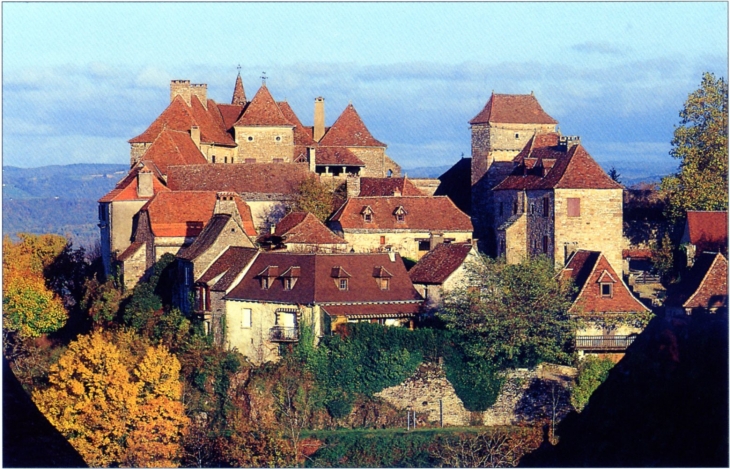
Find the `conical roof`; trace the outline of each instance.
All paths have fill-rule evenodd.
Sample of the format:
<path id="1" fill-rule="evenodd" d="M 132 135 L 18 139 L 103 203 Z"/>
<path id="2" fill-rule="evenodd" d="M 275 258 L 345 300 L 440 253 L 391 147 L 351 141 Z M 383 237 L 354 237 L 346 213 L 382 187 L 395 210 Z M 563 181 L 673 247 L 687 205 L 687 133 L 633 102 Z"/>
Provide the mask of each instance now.
<path id="1" fill-rule="evenodd" d="M 244 89 L 240 73 L 237 76 L 236 81 L 234 86 L 234 90 L 232 99 L 231 104 L 236 105 L 244 105 L 246 102 L 246 98 Z"/>
<path id="2" fill-rule="evenodd" d="M 319 143 L 320 146 L 372 147 L 386 147 L 387 145 L 375 139 L 370 133 L 352 104 L 349 104 L 335 122 Z"/>
<path id="3" fill-rule="evenodd" d="M 263 84 L 247 107 L 243 114 L 233 126 L 288 126 L 293 127 L 292 123 L 288 121 L 268 90 L 265 84 Z"/>

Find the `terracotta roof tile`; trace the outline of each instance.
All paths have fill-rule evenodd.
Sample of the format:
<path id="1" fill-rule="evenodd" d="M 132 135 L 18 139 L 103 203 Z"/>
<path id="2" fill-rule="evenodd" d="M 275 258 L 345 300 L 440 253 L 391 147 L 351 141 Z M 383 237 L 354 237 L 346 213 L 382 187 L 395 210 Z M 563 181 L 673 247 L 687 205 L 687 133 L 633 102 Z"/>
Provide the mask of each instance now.
<path id="1" fill-rule="evenodd" d="M 191 109 L 185 102 L 182 97 L 178 95 L 172 100 L 168 106 L 142 134 L 129 140 L 129 143 L 149 143 L 153 142 L 164 128 L 180 131 L 189 131 L 192 125 L 194 125 L 194 120 Z"/>
<path id="2" fill-rule="evenodd" d="M 237 76 L 234 87 L 234 90 L 231 102 L 230 104 L 243 106 L 246 102 L 246 98 L 243 83 L 239 72 Z"/>
<path id="3" fill-rule="evenodd" d="M 580 314 L 613 313 L 630 313 L 649 312 L 648 308 L 631 294 L 630 290 L 606 259 L 601 252 L 579 250 L 571 258 L 563 270 L 563 278 L 572 279 L 578 291 L 569 312 Z M 612 284 L 612 291 L 610 296 L 601 296 L 601 282 Z"/>
<path id="4" fill-rule="evenodd" d="M 141 210 L 148 213 L 152 231 L 155 237 L 193 237 L 198 236 L 213 215 L 216 199 L 216 191 L 171 191 L 169 192 L 161 192 L 143 206 Z"/>
<path id="5" fill-rule="evenodd" d="M 728 264 L 726 258 L 720 253 L 705 252 L 698 256 L 689 272 L 684 275 L 681 282 L 671 290 L 665 303 L 669 306 L 680 306 L 684 308 L 715 308 L 727 305 L 728 292 L 727 275 Z"/>
<path id="6" fill-rule="evenodd" d="M 409 271 L 409 275 L 413 283 L 422 284 L 443 284 L 452 273 L 463 264 L 472 249 L 472 244 L 456 243 L 441 243 L 419 260 L 417 264 Z"/>
<path id="7" fill-rule="evenodd" d="M 141 162 L 147 166 L 157 168 L 162 175 L 166 175 L 170 165 L 208 164 L 205 158 L 192 140 L 187 132 L 173 131 L 165 128 L 158 136 L 141 157 Z"/>
<path id="8" fill-rule="evenodd" d="M 315 146 L 316 144 L 313 139 L 311 130 L 304 127 L 287 101 L 277 103 L 287 121 L 294 125 L 294 145 L 309 146 Z"/>
<path id="9" fill-rule="evenodd" d="M 688 211 L 683 242 L 688 242 L 698 247 L 698 251 L 714 251 L 727 250 L 728 242 L 728 211 Z"/>
<path id="10" fill-rule="evenodd" d="M 122 180 L 117 183 L 114 189 L 101 198 L 98 202 L 103 203 L 116 201 L 139 200 L 144 200 L 152 197 L 139 197 L 137 190 L 137 175 L 140 169 L 140 166 L 135 166 Z M 170 191 L 157 177 L 153 177 L 153 194 L 164 191 Z"/>
<path id="11" fill-rule="evenodd" d="M 143 242 L 132 242 L 123 252 L 117 256 L 117 261 L 123 262 L 138 252 L 142 248 L 147 244 Z"/>
<path id="12" fill-rule="evenodd" d="M 394 177 L 386 178 L 360 177 L 360 196 L 381 196 L 385 197 L 394 196 L 397 189 L 403 196 L 422 196 L 426 195 L 422 192 L 405 177 L 401 178 Z"/>
<path id="13" fill-rule="evenodd" d="M 352 147 L 386 147 L 385 144 L 375 139 L 370 133 L 352 104 L 349 104 L 320 141 L 319 146 Z"/>
<path id="14" fill-rule="evenodd" d="M 224 127 L 227 131 L 232 129 L 234 125 L 238 120 L 241 116 L 244 109 L 244 105 L 239 105 L 217 104 L 217 107 L 222 117 L 224 123 Z"/>
<path id="15" fill-rule="evenodd" d="M 262 252 L 256 259 L 240 283 L 232 289 L 226 298 L 291 304 L 336 303 L 355 306 L 354 303 L 382 303 L 405 302 L 419 303 L 423 300 L 413 287 L 400 256 L 396 254 L 392 262 L 388 254 L 329 254 L 313 253 L 311 254 Z M 269 289 L 262 289 L 259 273 L 271 266 L 277 266 L 279 274 L 285 272 L 291 267 L 296 266 L 300 267 L 300 277 L 292 290 L 285 290 L 282 281 L 277 277 Z M 373 275 L 373 269 L 380 266 L 385 267 L 393 276 L 389 283 L 389 289 L 381 290 L 378 281 Z M 348 286 L 346 290 L 339 290 L 339 281 L 331 276 L 333 268 L 339 268 L 351 275 L 347 278 Z M 366 310 L 369 306 L 362 305 L 362 310 Z"/>
<path id="16" fill-rule="evenodd" d="M 276 226 L 275 236 L 282 238 L 284 243 L 290 244 L 294 243 L 303 244 L 338 244 L 347 245 L 346 241 L 342 238 L 336 235 L 311 213 L 305 212 L 292 212 L 284 217 Z"/>
<path id="17" fill-rule="evenodd" d="M 292 123 L 288 121 L 264 84 L 259 89 L 256 94 L 234 126 L 288 126 L 293 127 Z"/>
<path id="18" fill-rule="evenodd" d="M 201 136 L 201 143 L 204 143 L 229 146 L 236 146 L 235 142 L 231 135 L 226 132 L 225 125 L 222 117 L 215 106 L 204 107 L 196 95 L 191 98 L 191 108 L 195 124 L 199 127 Z"/>
<path id="19" fill-rule="evenodd" d="M 448 197 L 441 196 L 431 197 L 426 196 L 416 197 L 407 197 L 356 197 L 348 199 L 332 218 L 332 222 L 339 222 L 343 229 L 363 229 L 380 230 L 385 229 L 463 231 L 473 231 L 473 226 L 468 216 L 458 209 Z M 407 213 L 404 222 L 398 223 L 394 213 L 401 205 Z M 366 223 L 362 214 L 364 208 L 369 206 L 373 212 L 372 222 Z"/>
<path id="20" fill-rule="evenodd" d="M 228 288 L 238 275 L 255 258 L 259 251 L 253 248 L 237 247 L 229 247 L 221 254 L 201 276 L 196 282 L 208 283 L 215 279 L 215 283 L 211 285 L 211 290 L 224 291 Z"/>
<path id="21" fill-rule="evenodd" d="M 257 163 L 251 164 L 215 165 L 211 164 L 199 165 L 172 166 L 168 170 L 167 185 L 173 191 L 203 190 L 208 191 L 229 191 L 241 194 L 281 194 L 290 195 L 295 194 L 300 183 L 306 178 L 312 176 L 306 165 L 290 164 L 277 164 Z"/>
<path id="22" fill-rule="evenodd" d="M 345 147 L 317 147 L 315 154 L 315 161 L 317 166 L 326 166 L 324 165 L 339 166 L 343 165 L 348 166 L 364 166 L 366 164 Z"/>
<path id="23" fill-rule="evenodd" d="M 534 95 L 495 94 L 493 93 L 482 111 L 468 123 L 473 124 L 498 123 L 541 124 L 557 124 L 558 122 L 547 114 L 542 108 Z"/>

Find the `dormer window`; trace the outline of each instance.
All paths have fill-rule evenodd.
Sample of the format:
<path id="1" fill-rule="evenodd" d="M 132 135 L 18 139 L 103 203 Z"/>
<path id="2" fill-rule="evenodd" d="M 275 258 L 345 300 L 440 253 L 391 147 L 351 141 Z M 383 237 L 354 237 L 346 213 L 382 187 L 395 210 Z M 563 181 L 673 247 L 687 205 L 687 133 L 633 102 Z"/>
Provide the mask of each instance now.
<path id="1" fill-rule="evenodd" d="M 344 278 L 346 279 L 339 279 L 339 283 L 338 286 L 339 290 L 344 291 L 348 290 L 348 279 Z"/>
<path id="2" fill-rule="evenodd" d="M 379 285 L 381 290 L 389 290 L 389 285 L 390 279 L 388 278 L 383 278 L 379 279 Z"/>
<path id="3" fill-rule="evenodd" d="M 284 289 L 287 290 L 292 290 L 297 280 L 296 278 L 285 278 L 284 281 Z"/>
<path id="4" fill-rule="evenodd" d="M 348 280 L 351 276 L 345 269 L 340 266 L 333 266 L 331 273 L 331 277 L 333 277 L 335 284 L 339 290 L 343 291 L 348 290 Z"/>
<path id="5" fill-rule="evenodd" d="M 261 287 L 264 290 L 268 290 L 272 285 L 273 280 L 278 276 L 278 266 L 268 266 L 256 276 L 260 279 Z"/>
<path id="6" fill-rule="evenodd" d="M 600 296 L 606 298 L 612 298 L 613 294 L 613 284 L 617 282 L 610 273 L 605 269 L 600 276 L 598 280 Z"/>
<path id="7" fill-rule="evenodd" d="M 270 280 L 272 280 L 268 277 L 261 277 L 261 288 L 265 290 L 268 290 L 270 287 Z"/>
<path id="8" fill-rule="evenodd" d="M 396 218 L 396 222 L 399 223 L 404 223 L 405 221 L 405 216 L 407 213 L 403 206 L 398 206 L 394 212 L 394 214 Z"/>
<path id="9" fill-rule="evenodd" d="M 301 270 L 299 266 L 292 266 L 284 272 L 281 276 L 283 281 L 284 289 L 288 291 L 292 290 L 297 282 L 300 275 L 300 270 Z"/>
<path id="10" fill-rule="evenodd" d="M 376 279 L 376 281 L 380 289 L 384 291 L 389 290 L 390 282 L 391 277 L 392 279 L 392 274 L 383 267 L 382 266 L 378 266 L 374 268 L 373 275 Z"/>
<path id="11" fill-rule="evenodd" d="M 361 210 L 361 214 L 365 223 L 372 223 L 373 221 L 373 217 L 374 213 L 370 206 L 366 206 Z"/>
<path id="12" fill-rule="evenodd" d="M 600 286 L 600 292 L 602 297 L 612 297 L 612 286 L 614 286 L 610 283 L 601 283 Z"/>

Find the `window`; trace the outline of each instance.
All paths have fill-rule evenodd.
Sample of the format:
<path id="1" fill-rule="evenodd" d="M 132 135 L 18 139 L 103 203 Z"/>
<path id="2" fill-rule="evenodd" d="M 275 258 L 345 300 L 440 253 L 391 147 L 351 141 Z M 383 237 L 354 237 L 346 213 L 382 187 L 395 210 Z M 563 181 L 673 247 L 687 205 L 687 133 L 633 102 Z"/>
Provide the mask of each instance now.
<path id="1" fill-rule="evenodd" d="M 381 290 L 389 290 L 389 283 L 390 279 L 388 278 L 380 278 L 379 281 L 379 285 Z"/>
<path id="2" fill-rule="evenodd" d="M 396 214 L 396 221 L 399 223 L 404 223 L 404 220 L 405 216 L 403 213 L 400 213 Z"/>
<path id="3" fill-rule="evenodd" d="M 265 290 L 269 289 L 270 285 L 270 278 L 268 277 L 263 276 L 262 278 L 261 276 L 261 288 Z"/>
<path id="4" fill-rule="evenodd" d="M 339 279 L 339 283 L 338 286 L 339 290 L 340 290 L 344 291 L 348 289 L 348 280 L 346 279 Z"/>
<path id="5" fill-rule="evenodd" d="M 224 157 L 224 163 L 228 163 L 228 157 L 226 157 L 228 156 Z"/>
<path id="6" fill-rule="evenodd" d="M 184 268 L 184 285 L 187 286 L 191 284 L 191 266 L 187 265 Z"/>
<path id="7" fill-rule="evenodd" d="M 273 158 L 273 163 L 283 163 L 284 161 L 284 159 L 282 158 Z"/>
<path id="8" fill-rule="evenodd" d="M 604 297 L 612 297 L 612 284 L 610 283 L 601 283 L 600 286 L 601 296 Z"/>
<path id="9" fill-rule="evenodd" d="M 250 142 L 254 141 L 254 137 L 253 136 L 249 136 L 248 135 L 247 140 Z"/>
<path id="10" fill-rule="evenodd" d="M 580 217 L 580 198 L 567 198 L 567 217 Z"/>
<path id="11" fill-rule="evenodd" d="M 252 326 L 252 310 L 245 307 L 242 311 L 241 324 L 241 328 L 251 328 Z"/>
<path id="12" fill-rule="evenodd" d="M 512 213 L 513 215 L 517 214 L 518 210 L 518 202 L 516 199 L 513 203 L 513 208 Z"/>
<path id="13" fill-rule="evenodd" d="M 214 155 L 212 155 L 211 159 L 212 163 L 216 163 L 216 156 Z"/>
<path id="14" fill-rule="evenodd" d="M 296 284 L 297 278 L 293 277 L 287 277 L 289 278 L 284 278 L 284 289 L 287 290 L 291 290 L 293 289 L 295 284 Z"/>
<path id="15" fill-rule="evenodd" d="M 430 241 L 426 240 L 424 241 L 418 241 L 418 250 L 421 251 L 429 251 L 430 249 Z"/>
<path id="16" fill-rule="evenodd" d="M 363 216 L 365 222 L 367 223 L 371 223 L 372 221 L 372 214 L 370 213 L 364 213 Z"/>
<path id="17" fill-rule="evenodd" d="M 506 251 L 506 240 L 503 238 L 501 238 L 500 241 L 500 251 L 501 255 L 504 255 Z"/>
<path id="18" fill-rule="evenodd" d="M 380 236 L 380 244 L 383 245 L 386 243 L 386 237 L 384 236 Z"/>
<path id="19" fill-rule="evenodd" d="M 530 213 L 533 214 L 535 213 L 535 204 L 531 202 L 530 205 Z"/>
<path id="20" fill-rule="evenodd" d="M 544 235 L 542 241 L 542 249 L 543 253 L 547 254 L 548 252 L 549 243 L 549 239 L 547 235 Z"/>
<path id="21" fill-rule="evenodd" d="M 543 217 L 547 218 L 549 216 L 550 206 L 550 202 L 548 198 L 546 197 L 544 198 L 543 199 Z"/>
<path id="22" fill-rule="evenodd" d="M 519 137 L 519 133 L 515 133 L 515 139 L 518 139 Z"/>
<path id="23" fill-rule="evenodd" d="M 256 158 L 246 158 L 245 161 L 245 163 L 250 164 L 256 163 Z"/>
<path id="24" fill-rule="evenodd" d="M 281 140 L 281 136 L 276 136 L 275 139 L 276 142 L 281 142 L 282 138 Z"/>

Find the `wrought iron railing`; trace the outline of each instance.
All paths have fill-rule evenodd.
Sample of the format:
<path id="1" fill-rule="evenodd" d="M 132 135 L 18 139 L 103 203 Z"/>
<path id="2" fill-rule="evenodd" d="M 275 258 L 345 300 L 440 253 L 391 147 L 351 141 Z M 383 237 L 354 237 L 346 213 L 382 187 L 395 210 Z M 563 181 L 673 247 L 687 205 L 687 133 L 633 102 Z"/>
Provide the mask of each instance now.
<path id="1" fill-rule="evenodd" d="M 636 337 L 635 335 L 630 335 L 626 336 L 580 336 L 576 337 L 576 348 L 579 350 L 593 350 L 597 351 L 601 350 L 605 351 L 614 350 L 624 350 L 633 343 Z"/>
<path id="2" fill-rule="evenodd" d="M 274 326 L 270 331 L 270 340 L 274 342 L 295 342 L 299 340 L 299 332 L 297 327 L 292 327 Z"/>

